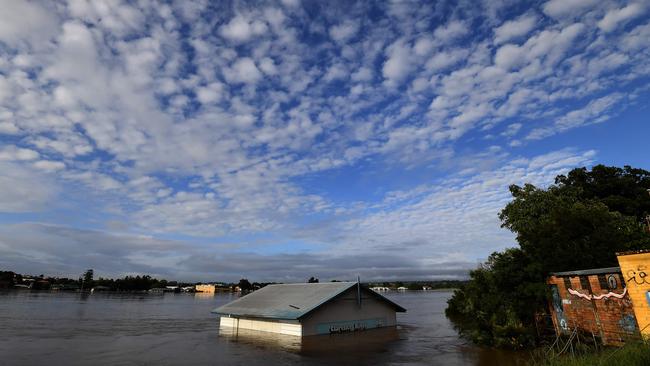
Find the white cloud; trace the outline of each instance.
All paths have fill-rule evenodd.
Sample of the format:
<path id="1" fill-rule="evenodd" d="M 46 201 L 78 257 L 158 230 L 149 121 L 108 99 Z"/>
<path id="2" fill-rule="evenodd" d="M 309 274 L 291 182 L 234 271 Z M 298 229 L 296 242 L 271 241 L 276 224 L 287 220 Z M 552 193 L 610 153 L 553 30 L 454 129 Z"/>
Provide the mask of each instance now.
<path id="1" fill-rule="evenodd" d="M 239 59 L 226 71 L 224 75 L 229 82 L 234 83 L 242 83 L 255 84 L 262 78 L 262 74 L 257 67 L 252 59 L 247 57 Z"/>
<path id="2" fill-rule="evenodd" d="M 0 195 L 0 212 L 10 213 L 39 211 L 45 208 L 56 196 L 56 186 L 49 178 L 36 171 L 21 165 L 0 161 Z"/>
<path id="3" fill-rule="evenodd" d="M 222 98 L 224 92 L 224 88 L 222 84 L 218 82 L 214 82 L 206 86 L 198 88 L 197 92 L 197 98 L 201 103 L 205 104 L 209 104 L 218 101 Z"/>
<path id="4" fill-rule="evenodd" d="M 23 161 L 34 160 L 39 158 L 40 154 L 34 150 L 22 148 L 19 148 L 15 146 L 7 146 L 0 149 L 0 161 Z"/>
<path id="5" fill-rule="evenodd" d="M 516 67 L 521 66 L 526 62 L 527 58 L 527 53 L 525 48 L 512 44 L 506 44 L 498 49 L 495 55 L 495 59 L 494 61 L 496 65 L 504 69 L 509 70 Z"/>
<path id="6" fill-rule="evenodd" d="M 619 9 L 615 9 L 608 12 L 603 19 L 598 22 L 598 27 L 604 32 L 610 32 L 614 30 L 619 26 L 635 18 L 640 16 L 644 13 L 646 9 L 644 5 L 640 3 L 633 3 Z"/>
<path id="7" fill-rule="evenodd" d="M 449 21 L 446 25 L 438 27 L 434 32 L 434 37 L 439 41 L 443 43 L 448 43 L 461 37 L 467 34 L 469 31 L 468 25 L 461 21 L 456 20 L 454 21 Z"/>
<path id="8" fill-rule="evenodd" d="M 338 42 L 345 42 L 355 35 L 359 29 L 359 23 L 352 20 L 350 20 L 343 23 L 332 26 L 329 30 L 330 37 L 334 40 Z"/>
<path id="9" fill-rule="evenodd" d="M 367 82 L 372 80 L 373 78 L 373 71 L 371 68 L 367 67 L 360 67 L 358 70 L 353 73 L 352 72 L 351 78 L 353 81 L 362 82 Z"/>
<path id="10" fill-rule="evenodd" d="M 570 150 L 560 150 L 528 159 L 515 157 L 509 161 L 499 162 L 499 166 L 492 169 L 486 166 L 483 171 L 469 176 L 451 176 L 446 179 L 427 186 L 420 186 L 408 191 L 390 192 L 382 203 L 375 207 L 372 213 L 362 218 L 348 222 L 339 233 L 345 237 L 344 243 L 334 249 L 348 253 L 366 252 L 370 250 L 375 253 L 390 252 L 391 248 L 399 248 L 401 255 L 416 255 L 423 259 L 432 257 L 429 253 L 435 252 L 437 256 L 460 252 L 460 259 L 466 261 L 476 260 L 476 256 L 486 258 L 492 251 L 515 245 L 514 234 L 500 228 L 498 213 L 511 199 L 508 187 L 512 184 L 530 183 L 544 188 L 552 183 L 556 175 L 565 173 L 574 167 L 592 164 L 595 155 L 594 151 L 577 152 Z"/>
<path id="11" fill-rule="evenodd" d="M 248 41 L 254 37 L 262 35 L 267 32 L 268 28 L 264 22 L 257 20 L 250 19 L 242 15 L 236 15 L 226 24 L 220 27 L 219 30 L 220 35 L 229 40 L 235 42 L 244 42 Z"/>
<path id="12" fill-rule="evenodd" d="M 607 113 L 615 107 L 617 103 L 621 101 L 624 97 L 622 94 L 616 93 L 590 101 L 585 107 L 571 111 L 564 116 L 556 120 L 552 127 L 539 128 L 532 131 L 525 139 L 535 140 L 547 137 L 574 128 L 591 124 L 601 123 L 611 118 Z"/>
<path id="13" fill-rule="evenodd" d="M 0 134 L 4 134 L 11 135 L 16 134 L 20 131 L 16 125 L 14 123 L 10 122 L 0 122 Z"/>
<path id="14" fill-rule="evenodd" d="M 348 72 L 342 64 L 336 64 L 330 66 L 323 77 L 323 80 L 329 82 L 334 80 L 338 80 L 347 78 L 348 76 Z"/>
<path id="15" fill-rule="evenodd" d="M 412 69 L 410 51 L 410 47 L 401 40 L 398 40 L 386 49 L 387 57 L 383 65 L 382 71 L 385 78 L 389 80 L 392 83 L 398 83 L 404 80 L 409 74 Z"/>
<path id="16" fill-rule="evenodd" d="M 503 24 L 494 30 L 495 36 L 494 44 L 498 44 L 510 41 L 510 40 L 519 38 L 528 34 L 535 26 L 538 20 L 536 16 L 531 14 L 523 15 L 514 20 L 504 22 Z"/>
<path id="17" fill-rule="evenodd" d="M 65 164 L 64 163 L 59 161 L 39 160 L 39 161 L 34 162 L 33 166 L 38 169 L 50 172 L 57 171 L 61 170 L 65 168 Z"/>
<path id="18" fill-rule="evenodd" d="M 430 71 L 437 71 L 446 69 L 451 66 L 455 65 L 467 57 L 468 52 L 463 49 L 451 49 L 453 50 L 439 52 L 433 55 L 427 62 L 425 66 Z"/>
<path id="19" fill-rule="evenodd" d="M 25 40 L 36 43 L 42 43 L 50 39 L 56 35 L 58 31 L 58 22 L 52 11 L 41 6 L 42 4 L 21 0 L 2 0 L 0 3 L 0 36 L 0 41 L 13 45 L 22 40 Z"/>
<path id="20" fill-rule="evenodd" d="M 278 70 L 274 62 L 271 58 L 267 57 L 266 57 L 261 60 L 260 61 L 259 65 L 261 70 L 266 74 L 272 76 L 277 74 Z"/>
<path id="21" fill-rule="evenodd" d="M 598 3 L 598 0 L 550 0 L 543 5 L 543 10 L 545 14 L 555 18 L 568 17 L 576 17 L 580 15 L 584 12 Z"/>
<path id="22" fill-rule="evenodd" d="M 520 123 L 513 123 L 509 125 L 508 125 L 506 129 L 502 134 L 502 135 L 507 137 L 511 137 L 515 135 L 519 132 L 523 125 Z"/>

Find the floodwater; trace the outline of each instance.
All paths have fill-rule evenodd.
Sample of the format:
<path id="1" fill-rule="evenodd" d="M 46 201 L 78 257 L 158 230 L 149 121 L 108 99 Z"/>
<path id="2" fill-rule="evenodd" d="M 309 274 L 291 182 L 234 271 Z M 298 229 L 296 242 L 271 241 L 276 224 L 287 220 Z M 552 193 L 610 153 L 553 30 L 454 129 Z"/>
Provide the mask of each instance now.
<path id="1" fill-rule="evenodd" d="M 211 310 L 236 298 L 235 294 L 206 295 L 202 294 L 129 295 L 105 293 L 92 294 L 16 291 L 0 291 L 0 365 L 250 365 L 519 365 L 523 356 L 515 353 L 479 348 L 460 338 L 443 313 L 451 292 L 387 292 L 386 296 L 405 307 L 409 312 L 398 315 L 398 327 L 347 334 L 307 337 L 302 341 L 297 338 L 257 332 L 232 332 L 219 329 L 218 318 Z"/>

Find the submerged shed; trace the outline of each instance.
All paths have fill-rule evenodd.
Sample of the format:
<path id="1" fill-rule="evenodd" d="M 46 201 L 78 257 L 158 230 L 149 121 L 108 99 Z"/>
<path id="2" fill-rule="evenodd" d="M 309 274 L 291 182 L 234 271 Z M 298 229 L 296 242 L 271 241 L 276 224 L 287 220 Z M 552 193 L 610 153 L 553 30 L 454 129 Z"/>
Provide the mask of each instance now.
<path id="1" fill-rule="evenodd" d="M 221 315 L 220 326 L 271 332 L 299 336 L 305 336 L 363 330 L 396 325 L 396 312 L 406 312 L 404 308 L 381 295 L 356 282 L 330 282 L 332 283 L 287 284 L 269 285 L 212 311 Z"/>

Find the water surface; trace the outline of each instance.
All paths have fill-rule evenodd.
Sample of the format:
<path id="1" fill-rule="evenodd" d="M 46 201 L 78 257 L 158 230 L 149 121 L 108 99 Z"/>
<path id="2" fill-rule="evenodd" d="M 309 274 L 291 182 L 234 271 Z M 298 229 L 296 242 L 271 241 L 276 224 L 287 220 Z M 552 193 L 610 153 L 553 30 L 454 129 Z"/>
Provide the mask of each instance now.
<path id="1" fill-rule="evenodd" d="M 409 312 L 397 315 L 399 327 L 351 334 L 309 337 L 302 341 L 293 337 L 253 332 L 233 332 L 219 329 L 218 318 L 211 310 L 236 298 L 235 294 L 204 295 L 200 294 L 129 295 L 107 293 L 91 294 L 18 291 L 0 292 L 0 365 L 181 365 L 326 365 L 330 364 L 391 365 L 515 365 L 522 355 L 507 352 L 478 348 L 460 338 L 444 315 L 444 309 L 451 292 L 388 292 L 385 296 L 405 307 Z"/>

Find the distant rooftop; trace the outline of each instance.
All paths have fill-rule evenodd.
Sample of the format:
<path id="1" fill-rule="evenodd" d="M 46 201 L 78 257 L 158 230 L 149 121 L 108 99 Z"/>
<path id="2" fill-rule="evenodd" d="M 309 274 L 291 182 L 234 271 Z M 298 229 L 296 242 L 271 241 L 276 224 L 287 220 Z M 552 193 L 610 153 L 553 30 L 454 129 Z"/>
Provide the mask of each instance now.
<path id="1" fill-rule="evenodd" d="M 332 282 L 328 283 L 317 283 L 281 284 L 269 285 L 262 288 L 214 310 L 212 312 L 217 314 L 240 317 L 265 318 L 275 319 L 296 320 L 301 318 L 315 310 L 327 302 L 335 298 L 358 284 L 355 282 Z M 407 310 L 384 297 L 362 286 L 364 293 L 381 299 L 401 313 Z"/>

